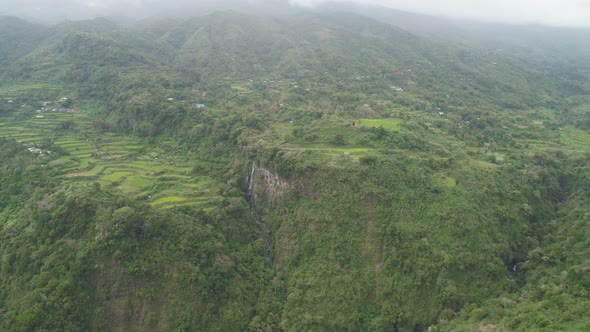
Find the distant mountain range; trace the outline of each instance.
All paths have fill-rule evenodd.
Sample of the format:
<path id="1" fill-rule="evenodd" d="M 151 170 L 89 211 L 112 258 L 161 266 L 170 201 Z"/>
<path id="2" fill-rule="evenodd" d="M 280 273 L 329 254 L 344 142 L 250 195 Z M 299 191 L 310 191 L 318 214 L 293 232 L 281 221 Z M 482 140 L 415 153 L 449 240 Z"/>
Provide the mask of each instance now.
<path id="1" fill-rule="evenodd" d="M 285 2 L 223 2 L 197 5 L 180 16 L 164 2 L 149 8 L 166 16 L 128 19 L 99 18 L 51 23 L 0 16 L 0 331 L 453 331 L 589 331 L 590 213 L 590 55 L 586 30 L 460 22 L 374 7 L 321 7 L 311 10 L 288 7 Z M 61 14 L 56 6 L 44 17 L 91 15 L 79 4 Z"/>

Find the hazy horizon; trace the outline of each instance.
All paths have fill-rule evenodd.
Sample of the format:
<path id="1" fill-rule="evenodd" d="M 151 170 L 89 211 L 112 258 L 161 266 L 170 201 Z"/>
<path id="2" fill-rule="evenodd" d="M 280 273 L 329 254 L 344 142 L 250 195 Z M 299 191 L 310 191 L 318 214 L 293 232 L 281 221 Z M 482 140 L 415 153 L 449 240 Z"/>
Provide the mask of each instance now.
<path id="1" fill-rule="evenodd" d="M 443 1 L 427 0 L 261 0 L 228 0 L 206 1 L 173 0 L 15 0 L 0 0 L 0 15 L 7 15 L 45 22 L 57 22 L 65 20 L 89 19 L 108 16 L 122 16 L 134 19 L 165 15 L 197 15 L 216 10 L 232 9 L 267 10 L 284 7 L 317 8 L 327 5 L 333 8 L 343 8 L 350 10 L 356 6 L 379 6 L 411 13 L 424 14 L 439 17 L 493 23 L 522 24 L 533 24 L 560 27 L 590 28 L 590 0 L 545 0 L 537 1 L 525 0 L 501 1 L 467 0 L 447 0 Z"/>
<path id="2" fill-rule="evenodd" d="M 1 0 L 0 5 L 0 15 L 9 15 L 35 20 L 55 22 L 68 19 L 88 19 L 107 16 L 125 16 L 131 18 L 143 18 L 160 15 L 197 14 L 215 10 L 248 8 L 252 9 L 286 6 L 306 8 L 314 8 L 324 5 L 329 5 L 333 8 L 344 7 L 351 9 L 349 5 L 372 6 L 381 6 L 397 10 L 446 18 L 470 20 L 490 23 L 533 24 L 562 27 L 590 27 L 590 0 L 542 0 L 538 1 L 526 0 L 500 0 L 496 1 L 482 0 L 448 0 L 444 1 L 428 0 L 268 0 L 228 0 L 206 1 L 171 0 L 22 0 Z"/>
<path id="3" fill-rule="evenodd" d="M 289 0 L 290 4 L 306 7 L 314 7 L 328 3 L 352 3 L 363 6 L 380 6 L 403 11 L 455 19 L 470 20 L 489 23 L 532 24 L 561 27 L 590 27 L 590 0 L 497 0 L 493 1 L 487 0 L 445 0 L 441 1 L 433 0 Z"/>

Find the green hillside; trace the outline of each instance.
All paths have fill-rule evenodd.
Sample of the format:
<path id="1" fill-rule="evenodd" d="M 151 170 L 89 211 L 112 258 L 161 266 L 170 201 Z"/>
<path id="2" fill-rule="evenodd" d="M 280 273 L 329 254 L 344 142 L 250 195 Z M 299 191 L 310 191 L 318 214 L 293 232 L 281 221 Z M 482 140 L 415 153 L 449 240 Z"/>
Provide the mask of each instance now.
<path id="1" fill-rule="evenodd" d="M 284 10 L 274 16 L 228 11 L 187 19 L 151 19 L 123 26 L 105 19 L 67 22 L 45 28 L 13 18 L 0 19 L 0 331 L 587 331 L 590 282 L 589 247 L 590 75 L 582 53 L 573 57 L 536 45 L 528 58 L 519 51 L 503 51 L 459 34 L 451 40 L 415 34 L 366 16 L 330 11 Z"/>

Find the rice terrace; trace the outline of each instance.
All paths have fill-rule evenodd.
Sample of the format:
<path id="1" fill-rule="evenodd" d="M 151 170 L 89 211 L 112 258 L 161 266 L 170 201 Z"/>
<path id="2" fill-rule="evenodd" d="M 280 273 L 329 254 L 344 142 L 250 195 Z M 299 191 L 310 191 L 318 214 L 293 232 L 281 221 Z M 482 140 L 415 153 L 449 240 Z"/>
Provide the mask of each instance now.
<path id="1" fill-rule="evenodd" d="M 154 206 L 168 208 L 180 206 L 190 206 L 206 209 L 219 200 L 215 183 L 208 175 L 193 175 L 191 165 L 178 156 L 169 153 L 164 139 L 149 147 L 137 137 L 108 133 L 98 133 L 92 124 L 86 112 L 70 109 L 51 109 L 47 106 L 36 108 L 22 104 L 19 111 L 0 117 L 0 137 L 17 139 L 25 149 L 49 161 L 43 167 L 48 167 L 53 175 L 71 183 L 97 184 L 115 188 L 126 194 L 139 198 Z"/>
<path id="2" fill-rule="evenodd" d="M 115 331 L 138 332 L 183 331 L 380 331 L 413 332 L 590 331 L 590 20 L 590 8 L 578 8 L 582 21 L 573 21 L 574 11 L 557 15 L 571 0 L 531 5 L 472 0 L 468 9 L 441 0 L 428 15 L 385 5 L 406 1 L 242 0 L 92 0 L 0 0 L 0 331 Z M 481 21 L 467 12 L 495 12 L 502 17 Z M 447 17 L 443 12 L 467 15 L 462 21 Z"/>

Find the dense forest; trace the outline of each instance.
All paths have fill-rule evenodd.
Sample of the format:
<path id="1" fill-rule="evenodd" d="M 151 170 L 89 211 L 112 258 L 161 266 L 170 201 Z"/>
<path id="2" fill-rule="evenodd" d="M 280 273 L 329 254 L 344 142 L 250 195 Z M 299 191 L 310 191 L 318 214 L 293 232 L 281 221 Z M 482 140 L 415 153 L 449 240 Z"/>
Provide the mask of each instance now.
<path id="1" fill-rule="evenodd" d="M 383 11 L 358 14 L 340 11 L 292 9 L 270 15 L 228 10 L 184 19 L 147 19 L 124 25 L 104 18 L 45 26 L 12 17 L 0 17 L 0 331 L 589 331 L 590 325 L 590 53 L 584 32 L 537 27 L 504 27 L 495 35 L 490 25 L 460 27 L 422 17 Z"/>

